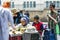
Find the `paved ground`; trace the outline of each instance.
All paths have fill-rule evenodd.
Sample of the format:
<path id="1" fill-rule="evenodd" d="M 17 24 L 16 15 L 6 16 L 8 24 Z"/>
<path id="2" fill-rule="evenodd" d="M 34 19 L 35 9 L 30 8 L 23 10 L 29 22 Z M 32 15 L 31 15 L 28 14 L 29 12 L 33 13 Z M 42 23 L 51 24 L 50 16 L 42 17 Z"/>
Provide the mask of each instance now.
<path id="1" fill-rule="evenodd" d="M 57 35 L 57 40 L 60 40 L 60 35 Z"/>

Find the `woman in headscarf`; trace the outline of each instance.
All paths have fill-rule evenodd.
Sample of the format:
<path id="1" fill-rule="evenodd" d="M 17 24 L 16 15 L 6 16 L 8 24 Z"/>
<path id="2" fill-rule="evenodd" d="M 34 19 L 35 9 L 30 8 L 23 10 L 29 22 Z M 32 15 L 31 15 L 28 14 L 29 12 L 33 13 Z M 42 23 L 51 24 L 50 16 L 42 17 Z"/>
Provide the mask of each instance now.
<path id="1" fill-rule="evenodd" d="M 28 16 L 24 15 L 23 14 L 24 19 L 25 17 L 27 21 L 27 25 L 29 22 L 30 21 Z"/>
<path id="2" fill-rule="evenodd" d="M 21 21 L 20 19 L 21 23 L 16 26 L 20 28 L 23 27 L 24 28 L 29 26 L 28 22 L 27 24 L 27 20 L 25 17 L 21 18 Z"/>

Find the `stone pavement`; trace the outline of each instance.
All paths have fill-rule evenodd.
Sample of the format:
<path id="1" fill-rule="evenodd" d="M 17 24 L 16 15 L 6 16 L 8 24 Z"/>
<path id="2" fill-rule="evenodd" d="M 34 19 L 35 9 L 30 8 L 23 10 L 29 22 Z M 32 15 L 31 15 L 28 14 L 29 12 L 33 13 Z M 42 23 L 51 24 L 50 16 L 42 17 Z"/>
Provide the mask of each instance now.
<path id="1" fill-rule="evenodd" d="M 60 35 L 57 35 L 57 40 L 60 40 Z"/>

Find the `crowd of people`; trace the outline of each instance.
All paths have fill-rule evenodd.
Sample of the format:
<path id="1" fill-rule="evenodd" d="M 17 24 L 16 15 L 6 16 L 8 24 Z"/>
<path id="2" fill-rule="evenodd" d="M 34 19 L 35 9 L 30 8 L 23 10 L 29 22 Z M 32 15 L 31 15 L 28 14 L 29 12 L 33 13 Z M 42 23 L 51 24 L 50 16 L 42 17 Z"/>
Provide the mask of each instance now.
<path id="1" fill-rule="evenodd" d="M 20 27 L 28 27 L 29 24 L 30 22 L 29 16 L 30 18 L 29 13 L 27 10 L 24 14 L 22 13 L 24 12 L 20 11 L 14 14 L 13 18 L 12 16 L 12 12 L 9 10 L 10 4 L 10 2 L 4 2 L 2 6 L 1 8 L 0 6 L 0 40 L 8 40 L 9 38 L 8 24 L 9 21 L 11 25 L 14 30 L 16 29 L 15 27 L 17 24 L 18 27 L 22 26 Z M 50 10 L 47 15 L 48 19 L 48 28 L 51 29 L 51 33 L 54 34 L 54 38 L 56 38 L 53 40 L 57 40 L 56 32 L 55 28 L 56 29 L 55 25 L 56 27 L 56 24 L 59 24 L 60 27 L 60 20 L 58 23 L 58 12 L 55 11 L 55 6 L 52 2 L 52 4 L 50 4 Z M 32 23 L 32 27 L 33 25 L 40 34 L 40 38 L 41 37 L 43 32 L 44 32 L 45 28 L 44 30 L 43 24 L 40 20 L 38 15 L 36 15 L 35 14 L 34 19 Z M 48 40 L 46 38 L 43 40 Z M 60 16 L 59 15 L 59 17 L 60 17 Z M 13 19 L 14 19 L 14 20 L 13 21 Z M 14 24 L 15 24 L 15 25 L 14 26 Z"/>
<path id="2" fill-rule="evenodd" d="M 27 10 L 24 14 L 23 11 L 18 11 L 20 12 L 16 12 L 13 17 L 14 21 L 14 24 L 17 24 L 22 23 L 20 21 L 22 17 L 25 17 L 27 19 L 27 23 L 29 23 L 29 12 Z"/>

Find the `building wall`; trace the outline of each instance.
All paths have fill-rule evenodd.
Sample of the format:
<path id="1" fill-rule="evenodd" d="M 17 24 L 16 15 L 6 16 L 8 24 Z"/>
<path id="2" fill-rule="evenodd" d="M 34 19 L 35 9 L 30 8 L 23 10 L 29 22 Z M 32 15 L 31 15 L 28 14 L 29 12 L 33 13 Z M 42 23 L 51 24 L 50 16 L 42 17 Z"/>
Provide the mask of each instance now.
<path id="1" fill-rule="evenodd" d="M 11 0 L 11 3 L 14 2 L 14 8 L 19 10 L 25 10 L 25 11 L 28 10 L 30 14 L 30 19 L 33 19 L 34 16 L 36 15 L 39 15 L 40 19 L 44 17 L 47 18 L 47 12 L 49 10 L 49 6 L 51 2 L 52 1 L 52 4 L 54 1 L 56 1 L 56 4 L 55 5 L 58 5 L 57 3 L 57 0 L 45 0 L 43 3 L 42 0 L 18 0 L 18 1 L 17 0 Z M 35 8 L 30 8 L 30 7 L 29 8 L 23 8 L 23 4 L 25 2 L 35 1 L 36 2 L 36 7 Z M 57 10 L 60 9 L 60 6 L 59 7 L 56 6 L 56 8 Z M 59 5 L 60 5 L 60 0 L 58 0 L 59 1 Z M 49 2 L 46 4 L 47 1 Z M 13 8 L 12 6 L 11 8 Z M 57 9 L 57 8 L 59 8 Z M 42 2 L 42 3 L 41 2 Z M 48 4 L 48 5 L 47 5 Z M 48 7 L 47 6 L 48 6 Z"/>
<path id="2" fill-rule="evenodd" d="M 48 13 L 49 9 L 45 9 L 43 11 L 31 11 L 29 13 L 30 14 L 30 19 L 33 20 L 33 18 L 35 15 L 38 15 L 42 21 L 44 20 L 44 21 L 47 21 L 48 17 L 47 17 L 47 13 Z M 55 10 L 58 11 L 58 9 Z M 42 19 L 44 19 L 42 20 Z"/>
<path id="3" fill-rule="evenodd" d="M 42 2 L 40 0 L 20 0 L 16 1 L 18 0 L 13 0 L 14 4 L 14 8 L 22 10 L 43 10 L 44 6 L 45 8 L 44 2 L 43 4 L 39 3 Z M 30 7 L 30 5 L 29 3 L 29 7 L 24 8 L 23 5 L 24 7 L 23 3 L 26 2 L 27 3 L 28 1 L 30 3 L 32 1 L 32 3 L 35 1 L 36 3 L 36 7 Z M 11 2 L 12 2 L 12 1 L 11 0 Z M 28 4 L 26 4 L 26 5 L 27 5 Z M 32 4 L 32 5 L 33 5 L 33 4 Z"/>
<path id="4" fill-rule="evenodd" d="M 32 19 L 33 21 L 34 16 L 37 15 L 41 18 L 40 19 L 44 18 L 47 19 L 47 11 L 49 10 L 45 9 L 44 11 L 29 11 L 31 21 Z"/>
<path id="5" fill-rule="evenodd" d="M 58 9 L 60 8 L 60 0 L 55 1 L 55 0 L 54 1 L 52 0 L 50 1 L 45 1 L 46 8 L 49 8 L 49 6 L 52 2 L 53 3 L 55 4 L 55 8 Z"/>
<path id="6" fill-rule="evenodd" d="M 44 8 L 49 8 L 50 3 L 55 3 L 56 7 L 56 8 L 60 8 L 60 0 L 10 0 L 11 2 L 11 6 L 15 5 L 13 6 L 15 7 L 10 7 L 13 8 L 24 10 L 34 10 L 32 9 L 37 10 L 42 10 L 40 9 L 44 10 Z M 35 1 L 36 3 L 36 7 L 34 8 L 29 8 L 31 7 L 27 8 L 23 8 L 23 3 L 28 1 L 28 2 L 32 1 Z M 6 0 L 1 0 L 1 5 L 3 1 L 4 1 Z M 12 3 L 13 1 L 14 3 L 15 4 Z M 47 2 L 48 2 L 48 3 L 47 4 Z M 12 5 L 12 4 L 13 4 L 13 5 Z"/>

